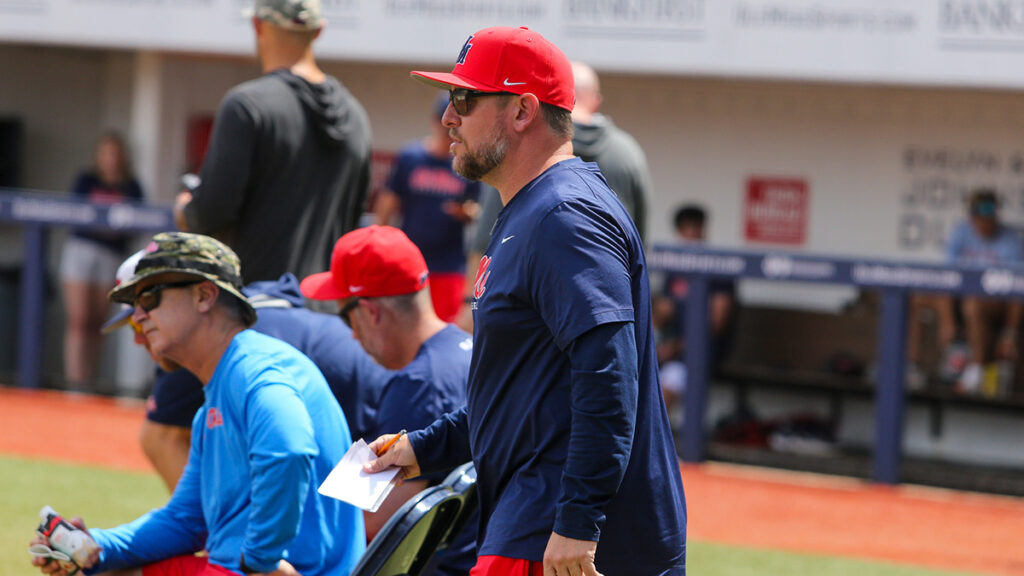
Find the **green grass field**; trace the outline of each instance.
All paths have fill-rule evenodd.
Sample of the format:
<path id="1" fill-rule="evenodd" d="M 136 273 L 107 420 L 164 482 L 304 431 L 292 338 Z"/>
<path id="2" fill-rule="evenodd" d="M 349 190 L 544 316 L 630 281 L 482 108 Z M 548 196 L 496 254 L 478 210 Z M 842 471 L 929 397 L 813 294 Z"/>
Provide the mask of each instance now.
<path id="1" fill-rule="evenodd" d="M 47 503 L 66 516 L 82 516 L 90 527 L 107 527 L 131 519 L 167 500 L 165 488 L 155 475 L 114 471 L 93 467 L 54 464 L 0 456 L 0 576 L 28 576 L 39 573 L 30 564 L 26 549 L 38 520 L 38 510 Z M 884 563 L 735 547 L 701 542 L 690 542 L 687 573 L 696 576 L 964 576 L 964 573 L 928 570 Z"/>

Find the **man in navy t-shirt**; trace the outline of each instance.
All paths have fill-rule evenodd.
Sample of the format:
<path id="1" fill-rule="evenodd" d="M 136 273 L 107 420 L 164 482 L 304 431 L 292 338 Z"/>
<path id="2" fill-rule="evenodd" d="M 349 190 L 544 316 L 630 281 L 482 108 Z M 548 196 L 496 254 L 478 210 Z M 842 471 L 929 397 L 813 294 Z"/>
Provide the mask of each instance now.
<path id="1" fill-rule="evenodd" d="M 369 226 L 343 235 L 334 246 L 330 271 L 308 276 L 301 284 L 302 293 L 310 299 L 338 301 L 340 318 L 352 327 L 352 335 L 375 360 L 387 369 L 396 371 L 380 392 L 371 439 L 387 433 L 424 428 L 445 414 L 463 408 L 466 402 L 466 384 L 470 366 L 472 339 L 468 333 L 441 320 L 434 311 L 428 289 L 428 269 L 421 252 L 401 230 L 388 226 Z M 377 512 L 364 515 L 368 538 L 372 539 L 392 514 L 407 500 L 428 486 L 442 481 L 454 465 L 397 486 Z M 475 560 L 474 529 L 470 527 L 440 554 L 438 568 L 430 574 L 467 575 Z"/>
<path id="2" fill-rule="evenodd" d="M 452 170 L 449 148 L 451 143 L 447 129 L 439 122 L 447 105 L 447 94 L 443 93 L 434 106 L 430 134 L 424 138 L 408 144 L 400 150 L 387 186 L 374 203 L 378 224 L 390 225 L 397 212 L 401 211 L 401 229 L 420 250 L 430 272 L 430 290 L 432 302 L 437 315 L 446 322 L 453 322 L 464 301 L 466 257 L 464 242 L 464 227 L 476 215 L 476 202 L 479 195 L 479 183 L 466 180 Z"/>
<path id="3" fill-rule="evenodd" d="M 412 72 L 414 77 L 451 89 L 451 102 L 442 119 L 453 135 L 454 169 L 465 177 L 484 181 L 499 190 L 503 204 L 474 285 L 474 342 L 467 407 L 401 439 L 380 458 L 367 465 L 368 472 L 399 464 L 406 477 L 473 458 L 477 468 L 480 505 L 479 558 L 473 575 L 525 574 L 684 575 L 686 511 L 680 471 L 658 382 L 647 270 L 640 235 L 595 165 L 583 162 L 571 154 L 573 81 L 570 63 L 559 49 L 531 30 L 496 27 L 478 31 L 467 40 L 451 73 Z M 375 450 L 391 437 L 385 435 L 370 445 Z"/>

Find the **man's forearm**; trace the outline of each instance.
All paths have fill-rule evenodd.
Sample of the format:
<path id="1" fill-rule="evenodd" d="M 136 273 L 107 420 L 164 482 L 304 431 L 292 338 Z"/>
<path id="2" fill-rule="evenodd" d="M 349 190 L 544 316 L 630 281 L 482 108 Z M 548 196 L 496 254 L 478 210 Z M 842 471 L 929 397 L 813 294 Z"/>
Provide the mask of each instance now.
<path id="1" fill-rule="evenodd" d="M 410 433 L 409 439 L 422 473 L 430 473 L 454 467 L 473 459 L 469 446 L 468 420 L 465 407 L 456 411 L 443 415 L 428 428 Z"/>
<path id="2" fill-rule="evenodd" d="M 572 369 L 572 416 L 568 451 L 556 513 L 554 532 L 573 539 L 597 541 L 604 521 L 604 507 L 617 491 L 628 463 L 635 424 L 638 385 L 637 362 L 633 323 L 621 322 L 598 326 L 576 339 L 570 350 Z"/>

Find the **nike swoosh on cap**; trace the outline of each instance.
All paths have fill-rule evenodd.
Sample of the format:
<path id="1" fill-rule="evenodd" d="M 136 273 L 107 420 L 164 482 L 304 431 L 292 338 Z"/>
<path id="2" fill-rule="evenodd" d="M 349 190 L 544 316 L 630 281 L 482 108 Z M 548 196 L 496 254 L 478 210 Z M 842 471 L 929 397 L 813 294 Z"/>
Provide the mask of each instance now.
<path id="1" fill-rule="evenodd" d="M 509 78 L 506 78 L 503 83 L 506 86 L 526 85 L 526 82 L 511 82 L 510 83 Z"/>
<path id="2" fill-rule="evenodd" d="M 364 288 L 363 286 L 355 286 L 349 285 L 349 291 L 353 293 L 361 292 Z"/>

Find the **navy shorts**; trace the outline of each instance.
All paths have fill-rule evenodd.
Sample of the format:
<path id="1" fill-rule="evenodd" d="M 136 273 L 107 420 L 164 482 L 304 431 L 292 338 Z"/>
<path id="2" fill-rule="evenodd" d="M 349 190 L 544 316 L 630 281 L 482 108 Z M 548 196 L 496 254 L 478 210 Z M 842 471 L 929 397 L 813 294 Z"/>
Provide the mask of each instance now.
<path id="1" fill-rule="evenodd" d="M 152 391 L 147 403 L 147 420 L 161 424 L 191 429 L 193 418 L 204 402 L 204 394 L 202 382 L 187 370 L 181 369 L 170 373 L 159 371 Z"/>

